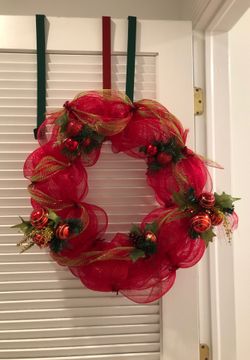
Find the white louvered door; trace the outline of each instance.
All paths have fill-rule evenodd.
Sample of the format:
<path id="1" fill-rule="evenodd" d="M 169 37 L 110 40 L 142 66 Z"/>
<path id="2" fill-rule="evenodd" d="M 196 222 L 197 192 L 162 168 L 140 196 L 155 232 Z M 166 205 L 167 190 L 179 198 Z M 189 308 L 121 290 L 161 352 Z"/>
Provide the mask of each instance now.
<path id="1" fill-rule="evenodd" d="M 22 165 L 28 153 L 38 146 L 33 137 L 36 113 L 36 56 L 33 50 L 35 35 L 34 19 L 27 17 L 1 17 L 0 27 L 8 33 L 12 24 L 16 25 L 0 43 L 0 276 L 0 359 L 72 360 L 76 359 L 93 360 L 109 359 L 142 360 L 182 360 L 182 354 L 191 360 L 198 352 L 196 313 L 196 297 L 192 292 L 196 286 L 196 274 L 188 269 L 190 284 L 186 285 L 184 278 L 180 271 L 179 283 L 161 304 L 137 305 L 119 295 L 93 292 L 83 288 L 80 282 L 66 270 L 53 263 L 46 253 L 35 247 L 22 255 L 18 254 L 15 244 L 20 237 L 10 226 L 18 221 L 18 215 L 28 217 L 31 209 L 26 189 L 27 183 L 22 174 Z M 152 22 L 139 24 L 145 33 L 140 42 L 141 52 L 137 55 L 135 98 L 156 98 L 160 100 L 179 116 L 186 119 L 186 126 L 193 131 L 192 108 L 188 102 L 192 95 L 191 31 L 189 26 L 177 22 L 170 25 L 166 22 L 159 22 L 158 30 Z M 61 107 L 65 100 L 73 98 L 78 91 L 102 88 L 102 73 L 101 56 L 98 52 L 101 20 L 91 19 L 64 19 L 50 18 L 47 63 L 47 111 Z M 108 237 L 112 237 L 117 231 L 128 231 L 131 223 L 139 222 L 155 205 L 152 192 L 146 185 L 144 163 L 121 154 L 113 155 L 108 144 L 104 144 L 100 161 L 92 168 L 88 169 L 90 190 L 86 201 L 102 206 L 109 215 Z M 114 48 L 117 54 L 112 57 L 113 87 L 124 92 L 126 59 L 123 52 L 126 42 L 126 22 L 116 21 L 116 34 Z M 98 40 L 90 38 L 84 40 L 82 45 L 78 45 L 78 39 L 72 40 L 68 33 L 77 33 L 82 26 L 96 32 Z M 166 39 L 162 34 L 167 28 L 169 41 L 164 40 L 149 47 L 146 42 L 153 43 L 152 31 L 161 34 L 160 39 Z M 183 293 L 186 298 L 186 312 L 182 307 Z M 24 36 L 18 40 L 18 33 L 23 31 Z M 182 99 L 177 100 L 177 94 L 183 94 Z M 161 311 L 164 317 L 162 322 L 160 318 Z M 144 45 L 143 38 L 148 38 Z"/>
<path id="2" fill-rule="evenodd" d="M 136 305 L 123 297 L 112 294 L 97 293 L 83 289 L 82 284 L 69 272 L 53 263 L 45 252 L 35 247 L 20 256 L 14 243 L 20 238 L 16 230 L 8 227 L 18 222 L 18 213 L 26 219 L 31 211 L 28 194 L 26 190 L 27 181 L 23 179 L 22 167 L 26 154 L 37 147 L 32 131 L 35 126 L 36 108 L 36 54 L 2 53 L 0 57 L 1 85 L 1 181 L 1 240 L 0 246 L 1 266 L 1 307 L 0 358 L 23 359 L 45 357 L 50 360 L 55 356 L 73 360 L 74 356 L 89 359 L 88 355 L 96 355 L 95 359 L 99 359 L 98 355 L 109 354 L 109 359 L 119 359 L 121 353 L 126 359 L 133 358 L 155 360 L 159 359 L 160 344 L 159 305 Z M 109 215 L 109 228 L 107 234 L 110 238 L 118 231 L 128 231 L 132 222 L 137 222 L 153 208 L 154 202 L 152 193 L 146 185 L 144 162 L 132 159 L 125 155 L 113 155 L 108 144 L 104 144 L 100 161 L 92 168 L 88 169 L 90 190 L 87 201 L 104 207 Z M 58 108 L 68 99 L 72 99 L 79 90 L 101 89 L 102 73 L 101 55 L 80 55 L 48 54 L 47 59 L 48 76 L 47 85 L 47 111 Z M 137 62 L 136 96 L 155 98 L 155 56 L 139 56 Z M 126 56 L 112 56 L 114 85 L 123 90 L 125 83 Z"/>

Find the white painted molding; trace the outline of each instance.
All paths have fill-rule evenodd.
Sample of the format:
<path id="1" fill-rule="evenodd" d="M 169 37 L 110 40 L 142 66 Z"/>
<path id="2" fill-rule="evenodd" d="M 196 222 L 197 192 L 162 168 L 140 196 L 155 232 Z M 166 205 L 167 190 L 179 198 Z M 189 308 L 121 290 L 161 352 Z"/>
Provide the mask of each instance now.
<path id="1" fill-rule="evenodd" d="M 214 189 L 218 192 L 222 191 L 231 192 L 231 153 L 230 121 L 229 72 L 228 41 L 228 37 L 227 33 L 221 33 L 206 36 L 206 66 L 207 118 L 207 154 L 209 158 L 214 159 L 224 166 L 224 171 L 213 169 L 212 174 L 214 185 Z M 226 239 L 218 237 L 215 242 L 211 245 L 209 250 L 211 309 L 212 360 L 236 360 L 235 317 L 234 286 L 233 247 L 227 243 Z"/>
<path id="2" fill-rule="evenodd" d="M 206 343 L 211 349 L 211 331 L 210 296 L 209 266 L 209 254 L 207 250 L 198 265 L 199 291 L 199 319 L 200 339 L 200 343 Z M 194 85 L 203 89 L 205 89 L 205 39 L 203 31 L 194 31 L 193 34 L 194 74 Z M 206 114 L 205 113 L 201 115 L 195 116 L 195 151 L 199 154 L 206 156 Z"/>
<path id="3" fill-rule="evenodd" d="M 212 31 L 216 29 L 216 31 L 229 31 L 250 5 L 250 0 L 204 0 L 200 1 L 194 1 L 192 12 L 190 15 L 192 20 L 194 29 L 199 30 L 203 30 Z"/>
<path id="4" fill-rule="evenodd" d="M 228 32 L 235 24 L 247 10 L 250 6 L 250 0 L 224 0 L 221 5 L 217 10 L 213 17 L 212 17 L 207 25 L 206 30 L 208 32 L 216 31 L 217 32 Z"/>
<path id="5" fill-rule="evenodd" d="M 207 156 L 212 159 L 215 159 L 225 167 L 224 171 L 213 170 L 212 173 L 215 189 L 218 191 L 224 190 L 231 193 L 231 140 L 230 117 L 230 79 L 228 37 L 228 32 L 232 27 L 240 18 L 250 5 L 249 0 L 225 0 L 206 28 L 205 36 L 206 42 L 206 81 L 207 119 Z M 229 245 L 222 239 L 215 242 L 209 249 L 209 254 L 211 307 L 212 360 L 241 360 L 236 358 L 236 332 L 235 309 L 234 268 L 233 247 Z"/>

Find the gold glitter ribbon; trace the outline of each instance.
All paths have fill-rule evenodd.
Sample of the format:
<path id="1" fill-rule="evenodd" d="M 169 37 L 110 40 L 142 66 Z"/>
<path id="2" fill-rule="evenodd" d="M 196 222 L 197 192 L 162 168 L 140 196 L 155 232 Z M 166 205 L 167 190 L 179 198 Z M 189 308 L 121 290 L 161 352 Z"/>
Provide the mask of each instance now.
<path id="1" fill-rule="evenodd" d="M 139 101 L 134 104 L 137 109 L 138 113 L 145 118 L 149 118 L 153 116 L 159 119 L 160 124 L 162 125 L 162 129 L 166 134 L 170 134 L 175 137 L 176 137 L 181 146 L 182 145 L 185 146 L 185 141 L 186 133 L 182 126 L 181 122 L 171 113 L 163 106 L 159 103 L 153 100 L 145 99 Z"/>
<path id="2" fill-rule="evenodd" d="M 32 198 L 43 207 L 54 210 L 62 210 L 71 207 L 75 206 L 76 204 L 72 202 L 66 202 L 62 200 L 54 198 L 37 189 L 33 183 L 28 186 L 28 190 L 31 195 Z M 78 203 L 77 206 L 82 209 L 82 213 L 80 219 L 84 227 L 83 228 L 81 232 L 85 230 L 89 223 L 89 215 L 83 203 Z"/>
<path id="3" fill-rule="evenodd" d="M 160 216 L 157 222 L 159 227 L 160 227 L 165 224 L 180 219 L 187 217 L 187 214 L 183 211 L 177 208 L 176 208 L 169 210 L 169 209 L 164 212 Z"/>
<path id="4" fill-rule="evenodd" d="M 95 262 L 111 260 L 122 260 L 126 261 L 131 260 L 130 255 L 131 251 L 135 248 L 133 247 L 119 247 L 111 249 L 102 251 L 95 251 L 85 252 L 83 253 L 77 258 L 72 259 L 65 257 L 59 255 L 51 252 L 51 256 L 59 265 L 72 267 L 77 266 L 88 265 Z"/>
<path id="5" fill-rule="evenodd" d="M 54 121 L 61 116 L 66 113 L 71 112 L 78 121 L 84 124 L 86 124 L 91 128 L 100 134 L 106 136 L 111 136 L 119 133 L 124 130 L 127 125 L 131 119 L 132 115 L 133 104 L 127 96 L 121 92 L 108 89 L 104 89 L 104 90 L 84 92 L 79 93 L 69 104 L 69 109 L 65 108 L 49 114 L 47 114 L 51 116 L 52 121 Z M 83 97 L 86 95 L 92 95 L 101 95 L 105 99 L 116 102 L 123 102 L 131 107 L 131 111 L 123 118 L 119 118 L 112 120 L 105 121 L 102 119 L 102 115 L 98 115 L 83 111 L 78 109 L 71 103 L 81 97 Z"/>
<path id="6" fill-rule="evenodd" d="M 51 156 L 45 156 L 34 169 L 32 175 L 31 180 L 34 184 L 34 182 L 39 182 L 47 179 L 51 176 L 63 170 L 71 165 L 70 163 L 65 163 L 58 160 Z"/>

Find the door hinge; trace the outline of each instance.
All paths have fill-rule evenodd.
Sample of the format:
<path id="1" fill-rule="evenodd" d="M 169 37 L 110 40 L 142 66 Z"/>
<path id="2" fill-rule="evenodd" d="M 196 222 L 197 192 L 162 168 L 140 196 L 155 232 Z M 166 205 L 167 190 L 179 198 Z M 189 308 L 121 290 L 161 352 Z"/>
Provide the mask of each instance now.
<path id="1" fill-rule="evenodd" d="M 200 344 L 200 360 L 209 360 L 209 349 L 208 345 L 204 344 Z"/>
<path id="2" fill-rule="evenodd" d="M 204 102 L 203 89 L 198 87 L 194 87 L 194 115 L 202 115 L 204 111 Z"/>

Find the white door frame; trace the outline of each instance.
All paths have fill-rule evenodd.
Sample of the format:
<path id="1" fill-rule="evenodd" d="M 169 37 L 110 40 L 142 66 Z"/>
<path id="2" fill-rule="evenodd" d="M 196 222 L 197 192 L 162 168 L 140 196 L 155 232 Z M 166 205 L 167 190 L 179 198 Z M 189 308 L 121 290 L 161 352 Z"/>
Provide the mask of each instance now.
<path id="1" fill-rule="evenodd" d="M 207 156 L 211 159 L 215 159 L 224 166 L 224 171 L 214 170 L 211 171 L 214 183 L 214 187 L 216 191 L 225 191 L 231 193 L 231 140 L 230 117 L 230 78 L 228 32 L 240 18 L 250 5 L 249 0 L 226 0 L 220 9 L 208 26 L 205 32 L 206 97 L 207 137 Z M 211 303 L 211 358 L 214 360 L 236 360 L 236 333 L 234 291 L 234 276 L 233 247 L 229 245 L 223 239 L 215 242 L 209 249 L 210 305 Z"/>

